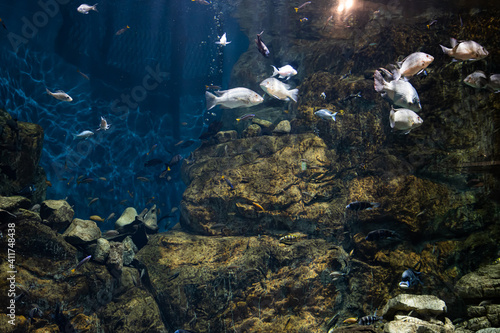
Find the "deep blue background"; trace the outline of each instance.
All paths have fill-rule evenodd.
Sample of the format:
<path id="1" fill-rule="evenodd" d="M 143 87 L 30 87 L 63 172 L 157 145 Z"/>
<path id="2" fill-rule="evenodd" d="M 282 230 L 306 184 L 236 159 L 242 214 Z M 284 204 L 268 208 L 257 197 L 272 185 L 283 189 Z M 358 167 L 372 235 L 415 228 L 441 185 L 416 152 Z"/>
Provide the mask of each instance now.
<path id="1" fill-rule="evenodd" d="M 141 211 L 152 197 L 160 209 L 161 217 L 179 204 L 185 186 L 180 179 L 178 166 L 171 171 L 172 181 L 157 178 L 164 166 L 144 167 L 145 161 L 155 158 L 168 162 L 172 156 L 178 153 L 186 157 L 200 142 L 182 150 L 175 145 L 178 141 L 198 138 L 207 124 L 220 115 L 206 115 L 204 93 L 206 84 L 217 84 L 227 88 L 231 69 L 241 53 L 247 50 L 249 41 L 231 17 L 222 17 L 216 5 L 206 6 L 191 1 L 127 0 L 101 2 L 97 7 L 99 12 L 91 11 L 87 16 L 76 11 L 82 1 L 41 1 L 51 5 L 45 8 L 35 1 L 14 1 L 1 0 L 0 5 L 0 17 L 8 29 L 0 28 L 0 106 L 17 119 L 40 124 L 46 132 L 41 163 L 52 185 L 47 192 L 47 199 L 67 199 L 74 207 L 76 217 L 85 218 L 95 214 L 105 218 L 113 211 L 118 217 L 127 205 Z M 106 132 L 99 131 L 87 141 L 74 140 L 72 135 L 85 130 L 97 130 L 101 115 L 113 126 Z M 45 93 L 46 87 L 51 90 L 64 90 L 75 100 L 70 103 L 60 102 Z M 225 31 L 232 43 L 223 48 L 214 44 Z M 76 185 L 77 176 L 94 179 L 92 183 Z M 162 72 L 156 82 L 149 76 L 151 72 Z M 131 28 L 117 37 L 116 32 L 127 25 Z M 138 175 L 151 180 L 145 183 L 137 180 Z M 88 206 L 89 200 L 99 196 L 98 202 Z M 88 74 L 91 80 L 86 80 L 78 71 Z M 155 143 L 157 147 L 148 157 L 148 152 Z M 130 103 L 124 101 L 123 96 L 131 96 Z M 112 221 L 102 228 L 112 228 Z M 118 204 L 127 198 L 127 203 Z M 150 86 L 144 89 L 144 82 Z"/>

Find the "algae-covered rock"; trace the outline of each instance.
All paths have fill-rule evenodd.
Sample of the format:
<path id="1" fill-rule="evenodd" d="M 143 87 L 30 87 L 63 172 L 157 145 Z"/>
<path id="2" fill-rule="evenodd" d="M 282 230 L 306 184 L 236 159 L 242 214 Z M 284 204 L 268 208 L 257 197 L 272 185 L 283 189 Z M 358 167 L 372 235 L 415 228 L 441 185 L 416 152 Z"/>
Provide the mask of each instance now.
<path id="1" fill-rule="evenodd" d="M 380 314 L 386 319 L 392 318 L 396 312 L 400 311 L 406 313 L 413 311 L 417 314 L 422 315 L 427 315 L 436 316 L 447 312 L 446 303 L 435 296 L 431 295 L 400 294 L 394 298 L 390 299 L 384 307 Z"/>
<path id="2" fill-rule="evenodd" d="M 500 298 L 500 264 L 494 264 L 492 265 L 488 265 L 480 268 L 476 271 L 463 276 L 456 285 L 456 290 L 461 297 L 465 299 L 481 299 Z"/>
<path id="3" fill-rule="evenodd" d="M 63 236 L 68 243 L 75 245 L 80 245 L 90 243 L 95 241 L 101 237 L 101 233 L 100 229 L 94 221 L 88 220 L 83 220 L 76 218 L 72 222 L 68 228 L 63 234 Z"/>
<path id="4" fill-rule="evenodd" d="M 274 134 L 286 134 L 290 133 L 291 129 L 291 126 L 289 121 L 287 120 L 283 120 L 277 124 L 273 131 Z"/>
<path id="5" fill-rule="evenodd" d="M 46 200 L 41 203 L 40 211 L 40 215 L 47 225 L 57 231 L 61 231 L 67 228 L 73 220 L 74 212 L 70 205 L 66 201 L 62 200 Z"/>
<path id="6" fill-rule="evenodd" d="M 234 140 L 236 140 L 238 135 L 236 131 L 232 130 L 228 131 L 223 131 L 217 132 L 216 137 L 216 138 L 219 143 L 223 143 L 228 142 Z"/>
<path id="7" fill-rule="evenodd" d="M 13 212 L 20 208 L 28 209 L 31 205 L 31 201 L 28 199 L 24 197 L 20 196 L 6 197 L 0 196 L 0 209 L 3 210 L 7 211 L 12 213 Z"/>
<path id="8" fill-rule="evenodd" d="M 245 129 L 243 133 L 243 137 L 247 138 L 251 137 L 255 137 L 260 136 L 262 131 L 260 126 L 256 124 L 251 124 Z"/>
<path id="9" fill-rule="evenodd" d="M 122 241 L 123 247 L 123 263 L 124 265 L 128 265 L 133 261 L 135 254 L 138 250 L 137 246 L 135 245 L 130 236 L 128 236 Z"/>
<path id="10" fill-rule="evenodd" d="M 99 238 L 96 243 L 96 247 L 94 251 L 93 258 L 93 260 L 98 261 L 96 262 L 104 263 L 108 257 L 110 250 L 110 246 L 109 241 L 103 238 Z"/>
<path id="11" fill-rule="evenodd" d="M 384 332 L 389 333 L 408 333 L 421 332 L 444 333 L 451 333 L 455 332 L 455 328 L 451 321 L 447 318 L 445 318 L 445 323 L 435 320 L 431 322 L 417 318 L 408 316 L 397 316 L 396 320 L 391 321 L 384 325 Z"/>

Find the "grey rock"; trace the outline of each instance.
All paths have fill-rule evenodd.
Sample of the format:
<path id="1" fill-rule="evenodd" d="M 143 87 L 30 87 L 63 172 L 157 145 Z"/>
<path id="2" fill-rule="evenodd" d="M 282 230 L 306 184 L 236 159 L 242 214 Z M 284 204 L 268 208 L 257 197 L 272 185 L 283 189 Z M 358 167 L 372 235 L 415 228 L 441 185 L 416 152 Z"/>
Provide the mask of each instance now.
<path id="1" fill-rule="evenodd" d="M 243 136 L 247 138 L 250 137 L 255 137 L 260 136 L 262 131 L 260 126 L 256 124 L 251 124 L 244 130 L 243 135 Z"/>
<path id="2" fill-rule="evenodd" d="M 34 212 L 40 213 L 40 208 L 41 208 L 40 204 L 36 204 L 34 205 L 29 209 Z"/>
<path id="3" fill-rule="evenodd" d="M 467 299 L 471 299 L 500 298 L 500 264 L 495 264 L 489 265 L 480 268 L 476 271 L 463 276 L 456 284 L 456 289 L 460 297 Z"/>
<path id="4" fill-rule="evenodd" d="M 500 328 L 483 328 L 485 329 L 481 329 L 476 332 L 477 333 L 500 333 Z"/>
<path id="5" fill-rule="evenodd" d="M 57 231 L 63 230 L 69 226 L 72 221 L 74 214 L 74 212 L 70 205 L 64 200 L 47 200 L 43 201 L 40 207 L 40 216 L 48 226 Z"/>
<path id="6" fill-rule="evenodd" d="M 237 133 L 235 130 L 231 130 L 229 131 L 221 131 L 216 134 L 216 137 L 219 142 L 219 143 L 223 143 L 235 140 L 237 139 Z"/>
<path id="7" fill-rule="evenodd" d="M 109 255 L 110 250 L 110 246 L 109 241 L 103 238 L 99 238 L 96 243 L 96 247 L 94 252 L 93 259 L 98 262 L 103 263 L 105 262 Z"/>
<path id="8" fill-rule="evenodd" d="M 138 215 L 136 209 L 132 207 L 128 207 L 117 220 L 115 223 L 115 229 L 121 233 L 124 231 L 124 227 L 134 222 L 137 215 Z"/>
<path id="9" fill-rule="evenodd" d="M 24 197 L 20 196 L 14 196 L 8 197 L 0 196 L 0 209 L 5 210 L 9 212 L 13 212 L 18 209 L 21 208 L 28 209 L 31 205 L 31 201 L 28 199 Z"/>
<path id="10" fill-rule="evenodd" d="M 453 325 L 447 317 L 444 323 L 436 320 L 432 322 L 433 323 L 418 318 L 407 316 L 396 316 L 397 320 L 392 321 L 384 325 L 384 332 L 389 333 L 415 333 L 419 332 L 434 333 L 453 333 L 455 330 Z"/>
<path id="11" fill-rule="evenodd" d="M 494 305 L 490 305 L 486 306 L 487 315 L 486 313 L 486 315 L 492 326 L 496 327 L 500 327 L 500 305 L 496 304 L 492 304 Z"/>
<path id="12" fill-rule="evenodd" d="M 446 303 L 435 296 L 431 295 L 400 294 L 394 298 L 390 299 L 384 307 L 381 314 L 385 319 L 389 319 L 393 317 L 396 312 L 400 311 L 407 312 L 414 311 L 419 314 L 424 315 L 437 315 L 445 313 L 447 310 Z"/>
<path id="13" fill-rule="evenodd" d="M 486 309 L 486 307 L 482 306 L 469 306 L 467 309 L 467 313 L 469 317 L 478 317 L 485 316 L 487 312 Z"/>
<path id="14" fill-rule="evenodd" d="M 131 236 L 127 236 L 122 242 L 123 246 L 123 263 L 124 265 L 128 265 L 132 262 L 134 258 L 136 253 L 138 252 L 138 248 L 137 247 L 132 240 Z"/>
<path id="15" fill-rule="evenodd" d="M 465 328 L 468 329 L 475 331 L 482 329 L 491 327 L 491 324 L 486 316 L 482 316 L 484 317 L 478 317 L 470 319 L 465 322 Z"/>
<path id="16" fill-rule="evenodd" d="M 152 205 L 154 206 L 148 211 L 143 220 L 146 228 L 147 233 L 154 233 L 158 232 L 159 229 L 157 221 L 157 210 L 156 205 Z"/>
<path id="17" fill-rule="evenodd" d="M 273 133 L 278 134 L 287 134 L 291 132 L 291 125 L 289 121 L 288 120 L 284 120 L 278 123 L 278 124 L 273 131 Z"/>
<path id="18" fill-rule="evenodd" d="M 121 275 L 121 272 L 123 268 L 123 259 L 124 247 L 122 243 L 118 242 L 110 242 L 110 250 L 109 255 L 106 262 L 112 274 L 112 275 L 116 276 L 117 275 Z"/>
<path id="19" fill-rule="evenodd" d="M 89 243 L 95 241 L 101 237 L 101 232 L 99 228 L 95 222 L 90 220 L 83 220 L 75 218 L 68 228 L 62 235 L 67 242 L 74 245 L 88 244 Z"/>
<path id="20" fill-rule="evenodd" d="M 261 127 L 269 129 L 273 127 L 273 123 L 269 121 L 255 117 L 252 119 L 252 123 L 261 126 Z"/>

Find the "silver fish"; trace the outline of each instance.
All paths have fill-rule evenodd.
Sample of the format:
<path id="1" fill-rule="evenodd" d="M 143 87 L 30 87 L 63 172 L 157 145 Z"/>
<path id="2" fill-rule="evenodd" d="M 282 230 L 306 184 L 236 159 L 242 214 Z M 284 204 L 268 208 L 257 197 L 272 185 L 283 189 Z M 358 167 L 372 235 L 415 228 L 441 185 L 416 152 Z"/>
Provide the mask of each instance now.
<path id="1" fill-rule="evenodd" d="M 106 119 L 101 116 L 100 126 L 97 130 L 97 131 L 101 130 L 105 131 L 109 129 L 111 125 L 107 123 Z"/>
<path id="2" fill-rule="evenodd" d="M 488 82 L 486 74 L 482 71 L 478 70 L 467 76 L 463 81 L 465 84 L 474 88 L 485 88 Z"/>
<path id="3" fill-rule="evenodd" d="M 92 6 L 85 4 L 81 4 L 77 9 L 77 11 L 83 14 L 87 14 L 92 10 L 98 12 L 96 8 L 96 7 L 98 3 L 96 3 L 96 4 Z"/>
<path id="4" fill-rule="evenodd" d="M 421 72 L 426 68 L 434 61 L 434 57 L 428 54 L 421 52 L 416 52 L 411 54 L 401 61 L 397 63 L 400 68 L 396 72 L 400 75 L 398 76 L 409 77 L 415 75 Z M 396 75 L 394 78 L 395 80 L 400 79 Z"/>
<path id="5" fill-rule="evenodd" d="M 92 131 L 86 130 L 74 135 L 74 139 L 86 139 L 95 134 Z"/>
<path id="6" fill-rule="evenodd" d="M 374 87 L 377 92 L 386 93 L 389 98 L 397 105 L 406 108 L 410 109 L 417 112 L 421 110 L 420 100 L 417 92 L 413 86 L 409 82 L 402 80 L 393 80 L 389 82 L 385 81 L 380 71 L 376 70 L 374 76 Z"/>
<path id="7" fill-rule="evenodd" d="M 61 90 L 58 90 L 55 92 L 54 93 L 50 91 L 46 88 L 46 93 L 59 100 L 67 102 L 71 102 L 73 100 L 68 94 Z"/>
<path id="8" fill-rule="evenodd" d="M 405 131 L 405 134 L 407 134 L 413 129 L 422 125 L 423 121 L 420 116 L 417 115 L 414 111 L 406 109 L 395 109 L 391 108 L 389 119 L 391 128 L 398 130 Z"/>
<path id="9" fill-rule="evenodd" d="M 500 74 L 494 74 L 490 76 L 489 81 L 487 85 L 487 87 L 496 93 L 500 92 Z"/>
<path id="10" fill-rule="evenodd" d="M 477 43 L 473 41 L 465 41 L 457 42 L 457 40 L 451 37 L 451 44 L 452 48 L 448 48 L 440 45 L 444 53 L 458 60 L 462 60 L 463 61 L 468 60 L 473 61 L 482 59 L 486 57 L 489 53 L 484 47 Z"/>
<path id="11" fill-rule="evenodd" d="M 326 109 L 321 109 L 313 113 L 315 114 L 315 115 L 325 120 L 331 120 L 336 121 L 335 115 L 336 117 L 337 112 L 333 113 L 330 111 Z"/>
<path id="12" fill-rule="evenodd" d="M 260 95 L 250 89 L 240 87 L 222 91 L 216 91 L 217 96 L 209 92 L 205 92 L 206 100 L 206 104 L 207 110 L 211 110 L 214 106 L 219 105 L 225 108 L 250 107 L 262 103 L 263 99 Z"/>
<path id="13" fill-rule="evenodd" d="M 271 77 L 266 79 L 260 83 L 260 87 L 268 94 L 273 97 L 277 99 L 284 100 L 288 100 L 290 99 L 297 103 L 299 89 L 293 89 L 289 90 L 290 86 L 282 82 L 277 79 Z"/>

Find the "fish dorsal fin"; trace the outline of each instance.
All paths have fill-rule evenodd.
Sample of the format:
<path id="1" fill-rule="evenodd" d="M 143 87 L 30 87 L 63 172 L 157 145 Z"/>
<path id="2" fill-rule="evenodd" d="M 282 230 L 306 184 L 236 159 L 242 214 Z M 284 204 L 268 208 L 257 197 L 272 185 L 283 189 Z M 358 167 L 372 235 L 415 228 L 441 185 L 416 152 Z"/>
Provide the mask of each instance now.
<path id="1" fill-rule="evenodd" d="M 59 93 L 66 93 L 62 90 L 57 90 L 54 92 Z"/>
<path id="2" fill-rule="evenodd" d="M 221 96 L 227 92 L 227 90 L 220 90 L 218 91 L 214 91 L 214 92 L 217 96 Z"/>

